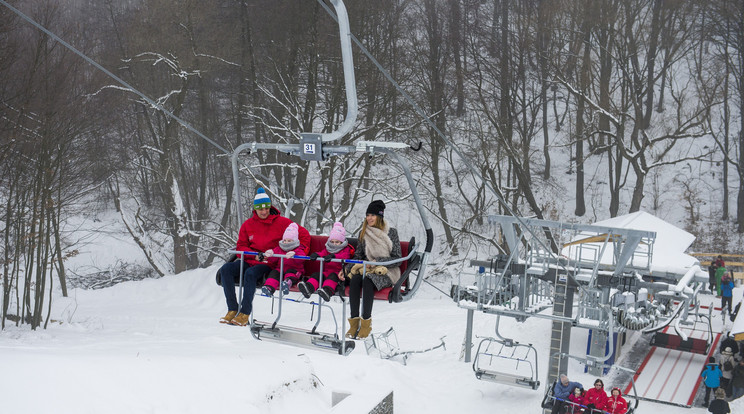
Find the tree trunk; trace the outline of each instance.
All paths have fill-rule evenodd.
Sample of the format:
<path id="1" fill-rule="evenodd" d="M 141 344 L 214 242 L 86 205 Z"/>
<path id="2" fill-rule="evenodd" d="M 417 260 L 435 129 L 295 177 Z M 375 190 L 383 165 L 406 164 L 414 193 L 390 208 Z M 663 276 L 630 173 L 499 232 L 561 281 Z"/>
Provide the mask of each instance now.
<path id="1" fill-rule="evenodd" d="M 576 146 L 575 156 L 576 162 L 576 203 L 574 215 L 580 217 L 586 213 L 584 185 L 584 152 L 585 128 L 584 111 L 585 113 L 585 94 L 588 93 L 588 88 L 590 80 L 591 47 L 590 14 L 588 10 L 585 14 L 582 29 L 584 52 L 581 67 L 579 73 L 579 82 L 580 94 L 578 97 L 576 117 L 576 134 L 575 138 Z"/>

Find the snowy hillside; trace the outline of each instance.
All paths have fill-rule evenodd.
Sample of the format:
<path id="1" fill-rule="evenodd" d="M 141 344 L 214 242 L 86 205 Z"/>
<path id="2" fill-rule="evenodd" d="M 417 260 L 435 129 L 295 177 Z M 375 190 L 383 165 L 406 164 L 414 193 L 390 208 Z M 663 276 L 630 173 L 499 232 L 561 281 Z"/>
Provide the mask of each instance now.
<path id="1" fill-rule="evenodd" d="M 331 411 L 331 391 L 349 392 L 358 401 L 379 398 L 394 390 L 395 413 L 516 412 L 538 413 L 544 387 L 534 391 L 476 380 L 470 364 L 459 361 L 464 332 L 466 312 L 427 284 L 413 301 L 400 304 L 376 303 L 373 315 L 374 333 L 393 327 L 402 350 L 414 350 L 432 347 L 443 337 L 447 348 L 410 356 L 406 364 L 366 355 L 362 341 L 349 357 L 252 339 L 248 329 L 218 324 L 225 308 L 221 289 L 214 284 L 215 267 L 156 279 L 124 283 L 101 290 L 73 290 L 69 298 L 55 298 L 49 329 L 30 332 L 26 326 L 0 331 L 0 358 L 3 413 L 197 413 L 226 412 L 283 413 L 288 412 L 323 413 Z M 534 319 L 521 324 L 503 319 L 501 333 L 538 347 L 541 368 L 547 367 L 548 322 Z M 310 326 L 308 304 L 286 305 L 284 310 L 287 321 Z M 639 413 L 704 413 L 702 408 L 687 410 L 677 407 L 641 402 Z M 475 335 L 493 336 L 494 316 L 475 314 Z M 271 299 L 257 297 L 255 317 L 270 319 Z M 586 384 L 594 380 L 572 365 L 569 376 Z M 585 335 L 575 331 L 573 345 L 579 350 L 586 346 Z M 340 316 L 340 303 L 332 305 Z"/>

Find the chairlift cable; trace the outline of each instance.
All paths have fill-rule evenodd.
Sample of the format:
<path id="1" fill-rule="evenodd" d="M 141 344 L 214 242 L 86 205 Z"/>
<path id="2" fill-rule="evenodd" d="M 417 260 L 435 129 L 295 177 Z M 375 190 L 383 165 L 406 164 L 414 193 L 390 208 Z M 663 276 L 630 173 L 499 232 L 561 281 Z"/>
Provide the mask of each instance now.
<path id="1" fill-rule="evenodd" d="M 12 6 L 4 0 L 0 0 L 0 3 L 25 20 L 73 52 L 123 86 L 143 99 L 153 107 L 159 110 L 176 121 L 185 128 L 205 140 L 225 154 L 232 154 L 223 147 L 199 131 L 188 123 L 148 97 L 143 93 L 99 64 L 95 61 L 25 14 Z M 360 47 L 363 52 L 378 68 L 412 106 L 415 110 L 450 148 L 463 160 L 467 159 L 457 147 L 452 143 L 415 102 L 400 86 L 354 35 L 350 33 L 351 39 Z M 485 186 L 490 189 L 502 205 L 512 216 L 516 217 L 527 231 L 532 234 L 540 245 L 547 251 L 551 251 L 537 236 L 531 228 L 525 225 L 504 199 L 495 187 L 480 174 L 471 163 L 465 163 L 472 174 L 482 180 Z M 322 0 L 318 0 L 322 7 L 338 22 L 337 17 Z M 568 278 L 574 279 L 569 273 Z"/>
<path id="2" fill-rule="evenodd" d="M 368 50 L 354 34 L 350 33 L 351 39 L 362 51 L 379 70 L 383 75 L 401 94 L 413 108 L 419 116 L 423 118 L 428 125 L 442 140 L 449 147 L 464 161 L 469 160 L 445 135 L 434 123 L 431 119 L 406 91 L 394 80 L 390 74 Z M 533 229 L 525 224 L 520 217 L 518 209 L 515 213 L 497 189 L 477 171 L 472 162 L 465 162 L 465 166 L 469 169 L 471 173 L 481 181 L 495 196 L 501 204 L 504 209 L 511 215 L 515 217 L 522 227 L 534 237 L 538 244 L 552 255 L 555 255 L 549 247 L 539 239 Z M 338 18 L 323 0 L 317 0 L 318 2 L 337 23 Z M 581 288 L 581 286 L 568 271 L 565 265 L 559 264 L 567 273 L 567 277 Z"/>
<path id="3" fill-rule="evenodd" d="M 89 57 L 31 18 L 9 4 L 5 0 L 0 0 L 0 4 L 4 5 L 16 14 L 73 52 L 123 86 L 143 99 L 153 107 L 161 111 L 175 120 L 185 128 L 194 133 L 214 146 L 225 154 L 230 154 L 229 151 L 196 129 L 188 123 L 148 97 L 144 94 L 105 68 Z"/>
<path id="4" fill-rule="evenodd" d="M 169 117 L 177 121 L 181 126 L 194 133 L 199 137 L 205 140 L 226 155 L 232 154 L 231 152 L 201 132 L 184 120 L 174 114 L 119 77 L 73 46 L 19 10 L 10 5 L 4 0 L 0 0 L 0 3 L 41 31 L 95 67 L 127 89 L 137 95 L 154 108 L 159 110 Z M 300 201 L 305 206 L 328 221 L 331 220 L 318 210 L 309 206 L 307 202 L 298 198 L 287 190 L 277 184 L 279 192 L 289 199 Z M 251 173 L 266 182 L 271 182 L 270 178 L 252 169 Z"/>

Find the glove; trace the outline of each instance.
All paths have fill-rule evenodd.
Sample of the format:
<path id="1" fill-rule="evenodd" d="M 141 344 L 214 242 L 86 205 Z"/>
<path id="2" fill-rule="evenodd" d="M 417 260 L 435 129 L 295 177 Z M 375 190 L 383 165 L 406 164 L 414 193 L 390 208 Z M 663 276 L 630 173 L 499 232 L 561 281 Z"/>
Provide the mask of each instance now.
<path id="1" fill-rule="evenodd" d="M 257 261 L 261 262 L 265 261 L 265 258 L 263 253 L 258 253 L 256 257 Z"/>
<path id="2" fill-rule="evenodd" d="M 327 263 L 328 262 L 330 262 L 334 257 L 335 259 L 335 255 L 331 253 L 323 257 L 323 261 Z"/>
<path id="3" fill-rule="evenodd" d="M 295 254 L 295 252 L 293 251 L 288 251 L 290 252 L 286 252 L 286 256 L 289 258 L 293 257 Z"/>
<path id="4" fill-rule="evenodd" d="M 386 275 L 388 272 L 388 268 L 384 266 L 376 266 L 373 270 L 374 273 L 378 275 Z"/>
<path id="5" fill-rule="evenodd" d="M 319 256 L 318 253 L 314 252 L 310 254 L 309 255 L 308 257 L 312 260 L 316 260 Z"/>
<path id="6" fill-rule="evenodd" d="M 352 266 L 350 273 L 350 275 L 360 274 L 364 264 L 358 263 Z"/>
<path id="7" fill-rule="evenodd" d="M 264 254 L 265 257 L 272 257 L 273 255 L 273 250 L 269 249 L 265 251 Z"/>

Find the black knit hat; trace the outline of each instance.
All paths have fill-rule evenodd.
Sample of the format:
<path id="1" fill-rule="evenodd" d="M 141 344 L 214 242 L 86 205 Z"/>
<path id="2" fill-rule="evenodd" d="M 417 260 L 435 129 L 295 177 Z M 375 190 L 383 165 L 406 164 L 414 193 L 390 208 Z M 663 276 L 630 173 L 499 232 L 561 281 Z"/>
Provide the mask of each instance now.
<path id="1" fill-rule="evenodd" d="M 384 217 L 385 204 L 382 200 L 373 200 L 369 205 L 367 209 L 366 214 L 372 214 L 377 215 L 381 217 Z"/>

